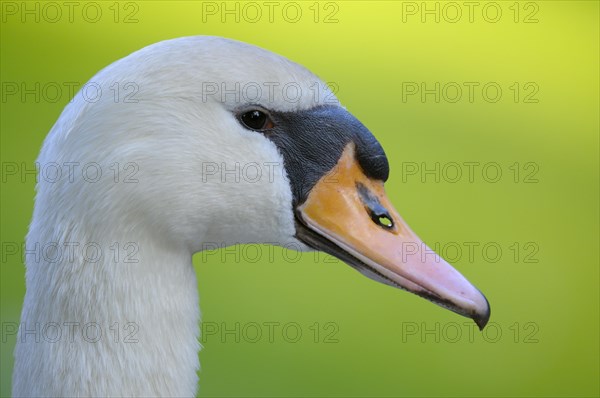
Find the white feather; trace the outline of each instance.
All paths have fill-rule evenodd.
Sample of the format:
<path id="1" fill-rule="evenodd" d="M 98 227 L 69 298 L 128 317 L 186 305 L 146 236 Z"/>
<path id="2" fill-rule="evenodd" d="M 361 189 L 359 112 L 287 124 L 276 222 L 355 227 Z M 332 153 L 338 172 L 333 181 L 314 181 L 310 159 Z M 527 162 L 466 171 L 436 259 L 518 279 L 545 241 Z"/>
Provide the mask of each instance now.
<path id="1" fill-rule="evenodd" d="M 54 262 L 35 254 L 27 255 L 27 289 L 16 350 L 13 383 L 13 396 L 193 396 L 197 390 L 199 315 L 197 285 L 191 257 L 208 242 L 222 243 L 267 242 L 306 247 L 295 239 L 291 192 L 283 167 L 283 159 L 274 145 L 261 134 L 244 129 L 232 114 L 254 93 L 242 89 L 263 86 L 261 97 L 251 102 L 272 109 L 294 112 L 335 99 L 319 79 L 303 67 L 254 46 L 215 37 L 187 37 L 154 44 L 108 66 L 89 81 L 102 92 L 102 98 L 92 103 L 81 91 L 65 109 L 46 139 L 38 159 L 41 169 L 52 163 L 62 166 L 77 162 L 73 180 L 64 175 L 57 183 L 41 178 L 38 184 L 34 213 L 27 239 L 27 248 L 42 247 L 49 243 L 79 245 L 99 244 L 103 256 L 96 262 L 87 261 L 82 250 L 75 248 L 73 257 Z M 251 163 L 259 165 L 262 177 L 256 182 L 242 175 L 238 182 L 221 173 L 203 173 L 209 165 L 234 169 Z M 29 335 L 25 331 L 53 323 L 60 325 L 63 335 L 55 343 Z M 98 166 L 103 176 L 96 183 L 83 180 L 81 168 L 93 163 L 98 165 L 87 170 L 91 175 Z M 128 82 L 137 104 L 125 102 L 125 91 L 115 101 L 114 85 L 123 91 Z M 87 341 L 81 327 L 96 324 L 88 332 L 102 331 L 102 337 L 95 343 Z M 237 90 L 239 95 L 209 95 L 206 89 L 217 87 Z M 123 342 L 130 329 L 124 329 L 130 322 L 137 326 L 136 343 Z M 131 258 L 138 263 L 124 263 L 129 241 L 140 250 Z M 302 88 L 299 100 L 282 89 L 286 84 Z M 114 244 L 120 249 L 118 262 L 114 258 Z M 77 323 L 71 335 L 68 322 Z M 120 330 L 115 343 L 115 324 Z M 120 173 L 115 181 L 115 167 Z"/>

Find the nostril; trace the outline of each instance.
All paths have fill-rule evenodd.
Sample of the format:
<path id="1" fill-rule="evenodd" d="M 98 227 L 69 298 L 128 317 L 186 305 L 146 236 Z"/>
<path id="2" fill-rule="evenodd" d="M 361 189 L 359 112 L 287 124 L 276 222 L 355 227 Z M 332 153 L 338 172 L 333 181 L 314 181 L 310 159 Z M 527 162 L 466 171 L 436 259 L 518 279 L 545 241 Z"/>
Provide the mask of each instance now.
<path id="1" fill-rule="evenodd" d="M 381 227 L 386 229 L 390 229 L 394 227 L 394 223 L 392 218 L 387 211 L 388 210 L 379 205 L 374 208 L 368 208 L 371 218 L 375 224 Z"/>
<path id="2" fill-rule="evenodd" d="M 388 217 L 384 215 L 383 216 L 379 216 L 378 220 L 378 224 L 383 227 L 390 228 L 394 227 L 393 226 L 393 223 L 391 219 Z"/>
<path id="3" fill-rule="evenodd" d="M 370 217 L 375 224 L 387 230 L 394 228 L 394 221 L 385 207 L 381 205 L 379 200 L 366 186 L 361 183 L 356 183 L 357 190 L 367 212 L 369 213 Z"/>

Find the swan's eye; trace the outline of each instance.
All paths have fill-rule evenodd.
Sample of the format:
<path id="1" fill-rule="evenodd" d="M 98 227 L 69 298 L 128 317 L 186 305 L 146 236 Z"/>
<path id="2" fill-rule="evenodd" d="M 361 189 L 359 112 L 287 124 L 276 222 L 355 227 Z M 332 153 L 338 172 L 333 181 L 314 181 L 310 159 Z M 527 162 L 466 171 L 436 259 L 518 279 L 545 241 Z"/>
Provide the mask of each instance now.
<path id="1" fill-rule="evenodd" d="M 244 113 L 240 116 L 241 123 L 248 128 L 254 130 L 262 131 L 273 128 L 274 125 L 271 119 L 265 112 L 258 110 L 251 110 Z"/>

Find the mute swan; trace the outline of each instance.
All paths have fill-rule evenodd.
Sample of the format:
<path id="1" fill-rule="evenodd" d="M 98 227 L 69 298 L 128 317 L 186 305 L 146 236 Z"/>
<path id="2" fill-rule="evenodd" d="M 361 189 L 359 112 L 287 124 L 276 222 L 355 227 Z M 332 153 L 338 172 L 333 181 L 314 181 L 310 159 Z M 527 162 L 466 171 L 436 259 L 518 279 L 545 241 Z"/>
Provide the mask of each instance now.
<path id="1" fill-rule="evenodd" d="M 76 170 L 55 180 L 40 178 L 27 243 L 28 248 L 50 243 L 71 248 L 57 261 L 29 253 L 26 259 L 26 290 L 16 350 L 13 378 L 13 396 L 193 396 L 197 391 L 199 308 L 196 278 L 191 259 L 208 241 L 228 244 L 266 242 L 328 252 L 375 280 L 412 292 L 474 320 L 482 328 L 490 317 L 486 298 L 444 260 L 427 255 L 403 256 L 403 246 L 408 243 L 423 245 L 390 204 L 382 188 L 389 175 L 387 156 L 370 131 L 340 105 L 323 83 L 305 68 L 262 49 L 236 41 L 214 37 L 187 37 L 157 43 L 136 52 L 99 71 L 65 108 L 45 140 L 38 159 L 40 167 L 51 165 Z M 131 324 L 136 328 L 137 345 L 113 342 L 115 329 Z M 234 178 L 223 174 L 249 163 L 262 173 L 262 179 Z M 112 249 L 134 242 L 135 261 L 127 263 L 125 252 L 117 257 Z M 30 335 L 49 325 L 54 327 L 51 338 Z M 115 87 L 134 92 L 135 96 L 115 95 Z M 96 254 L 82 252 L 92 244 Z M 58 337 L 56 325 L 63 329 Z"/>

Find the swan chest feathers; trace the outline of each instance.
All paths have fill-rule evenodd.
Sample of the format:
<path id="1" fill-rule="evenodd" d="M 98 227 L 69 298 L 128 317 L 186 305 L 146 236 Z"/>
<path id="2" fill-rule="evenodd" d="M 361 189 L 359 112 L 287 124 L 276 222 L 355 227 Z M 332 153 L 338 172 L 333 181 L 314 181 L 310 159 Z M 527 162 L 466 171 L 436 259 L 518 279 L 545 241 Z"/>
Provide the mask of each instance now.
<path id="1" fill-rule="evenodd" d="M 489 318 L 489 306 L 484 296 L 446 261 L 428 256 L 404 257 L 398 248 L 408 244 L 428 249 L 401 219 L 382 189 L 390 171 L 385 152 L 369 130 L 343 107 L 323 82 L 305 68 L 273 53 L 241 42 L 214 37 L 187 37 L 153 44 L 109 65 L 89 81 L 102 92 L 109 93 L 112 85 L 134 88 L 135 95 L 126 99 L 105 95 L 92 102 L 83 90 L 66 107 L 45 140 L 37 161 L 41 166 L 53 164 L 64 169 L 58 180 L 39 179 L 32 221 L 27 238 L 27 248 L 52 244 L 62 249 L 60 258 L 26 254 L 26 291 L 16 349 L 13 382 L 13 396 L 194 396 L 197 392 L 200 309 L 192 255 L 208 246 L 257 242 L 291 246 L 303 250 L 319 250 L 334 255 L 374 280 L 407 290 L 472 319 L 482 328 Z M 38 328 L 50 329 L 58 324 L 63 335 L 39 340 L 26 331 Z M 68 173 L 73 166 L 83 173 Z"/>

